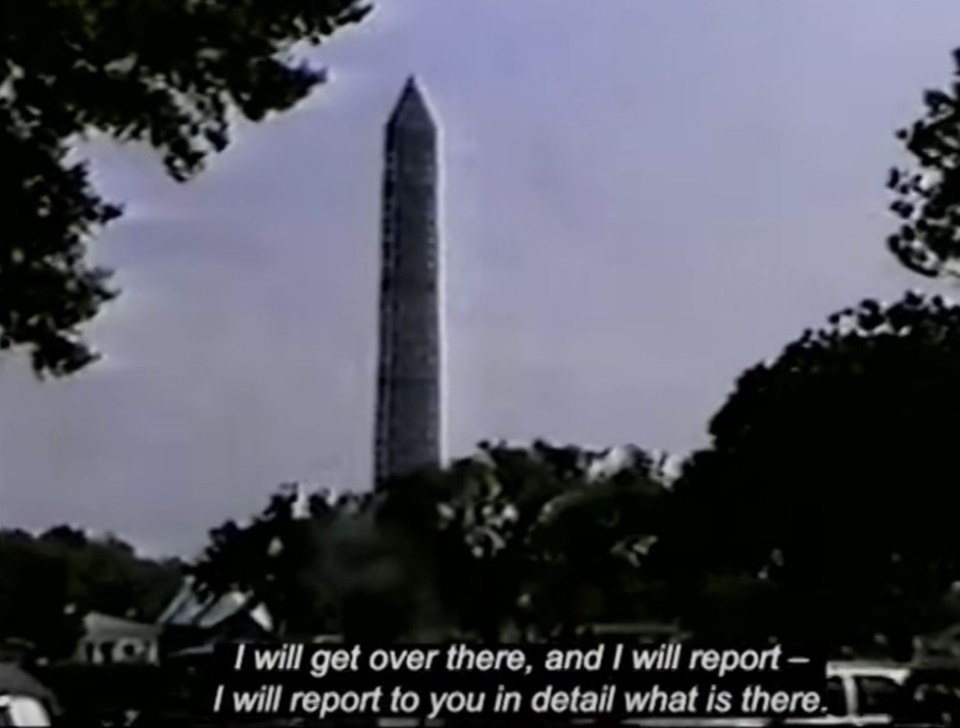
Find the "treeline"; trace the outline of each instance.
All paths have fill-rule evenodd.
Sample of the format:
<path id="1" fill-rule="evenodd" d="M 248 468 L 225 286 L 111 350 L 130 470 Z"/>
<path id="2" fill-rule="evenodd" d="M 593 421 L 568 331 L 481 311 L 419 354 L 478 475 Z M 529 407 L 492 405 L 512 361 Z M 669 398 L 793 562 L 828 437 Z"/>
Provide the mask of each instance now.
<path id="1" fill-rule="evenodd" d="M 421 472 L 385 485 L 378 493 L 337 497 L 322 492 L 299 498 L 295 487 L 283 487 L 263 514 L 244 527 L 229 523 L 213 532 L 211 546 L 191 571 L 213 592 L 238 586 L 252 591 L 272 610 L 286 635 L 337 632 L 359 639 L 386 639 L 453 631 L 489 640 L 548 636 L 591 622 L 672 621 L 711 639 L 798 640 L 837 651 L 844 647 L 909 652 L 912 636 L 947 626 L 957 615 L 951 594 L 960 577 L 960 489 L 955 482 L 960 392 L 960 308 L 939 298 L 909 294 L 891 305 L 869 301 L 831 317 L 825 328 L 805 332 L 774 360 L 746 371 L 710 424 L 711 446 L 688 457 L 675 481 L 665 477 L 654 458 L 639 447 L 599 453 L 574 446 L 483 444 L 477 454 L 435 472 Z"/>
<path id="2" fill-rule="evenodd" d="M 155 561 L 139 556 L 132 546 L 115 537 L 91 538 L 81 531 L 62 524 L 37 536 L 17 529 L 0 531 L 0 643 L 31 645 L 43 656 L 61 657 L 71 653 L 81 632 L 81 620 L 86 613 L 93 611 L 149 622 L 155 620 L 173 597 L 181 582 L 184 566 L 177 560 Z"/>

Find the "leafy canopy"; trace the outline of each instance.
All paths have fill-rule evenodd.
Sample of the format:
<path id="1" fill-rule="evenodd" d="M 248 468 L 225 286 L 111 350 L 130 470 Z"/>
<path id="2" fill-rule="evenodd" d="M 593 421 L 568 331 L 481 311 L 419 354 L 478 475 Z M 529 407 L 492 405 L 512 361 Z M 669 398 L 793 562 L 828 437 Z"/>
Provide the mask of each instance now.
<path id="1" fill-rule="evenodd" d="M 960 260 L 960 48 L 954 54 L 954 81 L 948 90 L 927 90 L 924 96 L 925 110 L 924 116 L 907 129 L 900 130 L 897 135 L 914 161 L 911 167 L 896 167 L 890 171 L 888 187 L 895 196 L 890 208 L 900 220 L 900 227 L 888 240 L 888 247 L 907 268 L 924 276 L 957 275 L 960 271 L 957 265 Z"/>
<path id="2" fill-rule="evenodd" d="M 494 642 L 516 627 L 528 634 L 550 632 L 589 620 L 618 619 L 628 607 L 630 586 L 637 583 L 646 551 L 657 532 L 664 490 L 652 458 L 639 448 L 625 450 L 619 462 L 610 463 L 612 453 L 591 451 L 574 446 L 556 446 L 540 441 L 527 448 L 500 443 L 482 443 L 478 454 L 455 462 L 441 472 L 417 474 L 386 484 L 381 519 L 407 527 L 421 543 L 424 557 L 430 559 L 438 586 L 438 598 L 461 632 Z"/>
<path id="3" fill-rule="evenodd" d="M 232 118 L 238 115 L 255 122 L 292 107 L 324 80 L 324 72 L 295 60 L 293 50 L 298 43 L 318 44 L 339 29 L 362 20 L 371 8 L 358 0 L 10 0 L 0 4 L 0 197 L 4 202 L 4 225 L 0 237 L 0 350 L 21 347 L 29 352 L 36 373 L 62 376 L 78 371 L 96 358 L 79 331 L 117 292 L 109 283 L 110 272 L 88 262 L 86 246 L 93 236 L 121 214 L 120 208 L 101 199 L 90 183 L 87 165 L 68 159 L 77 141 L 96 131 L 122 141 L 144 142 L 157 149 L 170 176 L 183 182 L 200 171 L 209 155 L 227 148 Z"/>
<path id="4" fill-rule="evenodd" d="M 960 308 L 939 298 L 910 294 L 889 306 L 870 300 L 832 317 L 829 327 L 806 333 L 773 361 L 754 367 L 741 377 L 733 394 L 711 423 L 712 447 L 691 459 L 676 489 L 686 520 L 687 554 L 714 560 L 711 568 L 765 575 L 790 591 L 794 624 L 801 624 L 803 608 L 822 609 L 838 630 L 866 629 L 922 617 L 917 610 L 939 598 L 960 575 L 960 543 L 952 517 L 960 508 L 960 492 L 954 480 L 957 422 L 960 405 Z"/>
<path id="5" fill-rule="evenodd" d="M 38 536 L 19 531 L 0 530 L 0 641 L 24 640 L 33 645 L 40 656 L 59 658 L 71 654 L 80 635 L 82 616 L 92 611 L 149 622 L 157 618 L 178 590 L 182 576 L 183 565 L 176 560 L 156 561 L 139 556 L 131 546 L 116 538 L 90 539 L 83 532 L 62 524 Z"/>
<path id="6" fill-rule="evenodd" d="M 628 450 L 612 468 L 601 453 L 537 442 L 531 448 L 483 443 L 479 453 L 442 469 L 426 470 L 386 482 L 378 492 L 334 498 L 323 491 L 304 498 L 294 486 L 283 488 L 263 514 L 244 525 L 229 523 L 211 532 L 211 544 L 191 570 L 203 592 L 214 595 L 235 589 L 254 594 L 254 603 L 265 604 L 288 635 L 338 631 L 352 639 L 390 639 L 451 629 L 495 642 L 513 625 L 547 631 L 630 608 L 629 586 L 636 584 L 652 537 L 657 533 L 665 492 L 652 459 L 640 449 Z"/>

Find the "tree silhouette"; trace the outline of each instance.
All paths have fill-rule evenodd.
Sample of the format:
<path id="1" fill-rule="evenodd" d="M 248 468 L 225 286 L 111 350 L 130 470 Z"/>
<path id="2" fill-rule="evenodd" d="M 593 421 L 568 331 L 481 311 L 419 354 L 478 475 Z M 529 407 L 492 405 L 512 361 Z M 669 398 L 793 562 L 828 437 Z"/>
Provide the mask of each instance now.
<path id="1" fill-rule="evenodd" d="M 251 610 L 262 604 L 270 613 L 281 637 L 309 637 L 324 633 L 339 633 L 351 640 L 387 641 L 409 633 L 417 620 L 423 570 L 416 555 L 408 552 L 406 540 L 394 530 L 376 524 L 377 499 L 371 493 L 334 495 L 322 489 L 309 495 L 293 484 L 282 486 L 263 513 L 243 525 L 230 521 L 211 532 L 211 542 L 202 557 L 189 569 L 202 595 L 212 598 L 234 590 L 250 596 L 245 606 Z"/>
<path id="2" fill-rule="evenodd" d="M 336 517 L 338 504 L 328 492 L 322 491 L 309 495 L 306 513 L 297 514 L 299 487 L 293 484 L 284 484 L 272 498 L 264 512 L 244 525 L 229 521 L 210 532 L 211 541 L 201 558 L 188 569 L 202 596 L 212 597 L 235 591 L 250 595 L 247 607 L 252 610 L 262 603 L 277 622 L 281 633 L 318 633 L 328 629 L 331 616 L 330 596 L 319 574 L 317 565 L 322 553 L 320 533 Z"/>
<path id="3" fill-rule="evenodd" d="M 670 538 L 675 563 L 695 565 L 707 572 L 761 576 L 784 589 L 780 627 L 800 639 L 822 639 L 833 644 L 870 639 L 875 631 L 901 638 L 929 624 L 934 606 L 960 573 L 960 543 L 953 519 L 960 506 L 960 491 L 954 479 L 957 421 L 960 409 L 960 308 L 939 298 L 910 294 L 889 306 L 871 300 L 833 316 L 827 329 L 806 332 L 774 361 L 751 368 L 740 379 L 733 394 L 711 422 L 712 448 L 692 456 L 676 486 L 678 512 Z"/>
<path id="4" fill-rule="evenodd" d="M 58 526 L 37 537 L 21 531 L 0 531 L 0 639 L 27 640 L 42 656 L 58 658 L 71 654 L 81 631 L 80 619 L 88 612 L 93 611 L 150 622 L 157 618 L 179 587 L 182 576 L 182 565 L 177 561 L 158 562 L 138 556 L 130 545 L 114 537 L 100 540 L 88 538 L 84 533 L 68 526 Z"/>
<path id="5" fill-rule="evenodd" d="M 949 90 L 927 90 L 924 95 L 925 112 L 922 118 L 896 134 L 913 160 L 912 166 L 892 168 L 887 185 L 895 197 L 890 207 L 900 221 L 899 229 L 888 239 L 888 247 L 907 268 L 924 276 L 957 275 L 960 258 L 960 49 L 954 52 L 954 81 Z"/>
<path id="6" fill-rule="evenodd" d="M 344 26 L 360 21 L 370 9 L 359 0 L 142 0 L 136 3 L 107 0 L 11 0 L 0 5 L 0 197 L 4 200 L 4 228 L 0 238 L 0 350 L 21 347 L 29 352 L 37 375 L 67 376 L 96 358 L 78 329 L 118 292 L 109 285 L 109 272 L 88 262 L 85 248 L 94 235 L 121 214 L 119 208 L 102 200 L 91 185 L 86 164 L 68 158 L 78 141 L 96 132 L 124 141 L 145 142 L 159 151 L 169 175 L 181 182 L 200 172 L 208 155 L 227 148 L 232 120 L 239 117 L 258 122 L 271 113 L 290 109 L 324 79 L 323 71 L 296 61 L 292 51 L 297 42 L 317 44 Z"/>
<path id="7" fill-rule="evenodd" d="M 498 443 L 482 443 L 478 455 L 465 458 L 440 471 L 415 474 L 386 484 L 381 518 L 409 529 L 419 541 L 425 558 L 431 559 L 445 610 L 463 632 L 491 642 L 501 639 L 511 628 L 543 634 L 575 625 L 586 619 L 602 619 L 631 603 L 630 584 L 638 582 L 641 560 L 658 527 L 657 511 L 664 493 L 662 484 L 655 478 L 653 460 L 640 449 L 630 450 L 622 463 L 606 470 L 601 467 L 608 453 L 538 442 L 527 448 Z"/>
<path id="8" fill-rule="evenodd" d="M 638 449 L 628 449 L 612 460 L 609 453 L 535 443 L 530 448 L 484 443 L 478 454 L 441 469 L 430 469 L 387 481 L 379 492 L 334 497 L 322 491 L 311 496 L 307 509 L 297 487 L 285 486 L 263 513 L 244 525 L 230 522 L 211 532 L 211 542 L 202 558 L 190 569 L 204 592 L 213 595 L 236 589 L 255 596 L 247 605 L 265 604 L 286 634 L 309 635 L 333 631 L 351 639 L 380 641 L 441 635 L 451 630 L 487 641 L 496 641 L 518 626 L 541 635 L 588 619 L 621 618 L 636 607 L 647 552 L 657 533 L 666 493 L 650 456 Z"/>

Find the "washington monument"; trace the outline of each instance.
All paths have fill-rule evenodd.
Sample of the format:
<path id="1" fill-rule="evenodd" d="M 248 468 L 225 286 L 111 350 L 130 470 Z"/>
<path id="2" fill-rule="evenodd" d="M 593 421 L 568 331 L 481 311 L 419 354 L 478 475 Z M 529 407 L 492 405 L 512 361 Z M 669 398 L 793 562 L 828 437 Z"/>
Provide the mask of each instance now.
<path id="1" fill-rule="evenodd" d="M 437 229 L 438 131 L 414 77 L 409 78 L 386 126 L 382 191 L 380 308 L 375 453 L 375 483 L 421 468 L 443 463 L 441 287 L 441 259 Z"/>

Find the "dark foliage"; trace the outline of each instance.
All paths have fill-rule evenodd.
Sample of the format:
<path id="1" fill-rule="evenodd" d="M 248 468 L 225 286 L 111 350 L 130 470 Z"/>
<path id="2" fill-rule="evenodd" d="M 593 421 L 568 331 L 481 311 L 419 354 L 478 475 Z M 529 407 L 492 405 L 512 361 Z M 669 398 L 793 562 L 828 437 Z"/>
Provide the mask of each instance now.
<path id="1" fill-rule="evenodd" d="M 892 168 L 888 181 L 888 187 L 896 197 L 890 207 L 900 220 L 900 227 L 889 239 L 888 244 L 891 250 L 908 269 L 928 277 L 934 277 L 947 273 L 955 275 L 960 254 L 960 50 L 954 52 L 955 69 L 953 82 L 948 90 L 929 90 L 924 94 L 925 115 L 908 128 L 896 134 L 913 160 L 912 167 Z"/>
<path id="2" fill-rule="evenodd" d="M 423 558 L 430 560 L 437 580 L 439 598 L 460 631 L 493 642 L 510 630 L 542 635 L 588 619 L 622 618 L 633 587 L 638 583 L 642 558 L 649 538 L 657 533 L 657 514 L 664 488 L 655 476 L 652 458 L 640 450 L 632 450 L 624 464 L 608 474 L 596 469 L 605 453 L 538 442 L 529 447 L 483 443 L 477 456 L 456 462 L 442 472 L 416 474 L 387 485 L 380 519 L 406 526 L 422 548 Z"/>
<path id="3" fill-rule="evenodd" d="M 182 577 L 182 565 L 175 561 L 158 562 L 139 557 L 129 545 L 115 538 L 91 541 L 81 532 L 66 526 L 59 526 L 37 537 L 21 531 L 0 531 L 0 640 L 24 640 L 34 645 L 40 654 L 50 657 L 62 657 L 72 652 L 80 632 L 80 620 L 85 613 L 93 611 L 145 621 L 153 621 L 174 595 Z"/>
<path id="4" fill-rule="evenodd" d="M 215 596 L 234 590 L 255 595 L 250 607 L 262 604 L 280 621 L 282 629 L 293 632 L 323 632 L 330 617 L 324 586 L 316 576 L 316 564 L 321 554 L 318 532 L 336 516 L 336 506 L 325 493 L 313 494 L 309 500 L 309 518 L 297 519 L 296 512 L 298 493 L 296 486 L 284 485 L 271 499 L 267 509 L 248 524 L 240 525 L 231 521 L 211 531 L 211 542 L 201 559 L 189 568 L 190 574 L 195 577 L 202 593 Z"/>
<path id="5" fill-rule="evenodd" d="M 212 544 L 192 570 L 203 588 L 214 594 L 236 589 L 254 594 L 275 615 L 286 634 L 342 633 L 351 639 L 383 641 L 449 630 L 495 642 L 508 630 L 528 628 L 541 634 L 584 619 L 634 615 L 640 569 L 664 499 L 663 487 L 656 477 L 652 460 L 640 450 L 630 451 L 623 464 L 607 474 L 593 471 L 603 453 L 537 443 L 530 447 L 483 444 L 479 455 L 458 461 L 443 470 L 420 472 L 386 483 L 380 493 L 333 498 L 325 492 L 312 495 L 306 512 L 295 514 L 296 488 L 285 487 L 265 512 L 246 525 L 229 524 L 212 532 Z"/>
<path id="6" fill-rule="evenodd" d="M 300 41 L 317 44 L 341 28 L 362 20 L 369 8 L 356 0 L 9 0 L 0 4 L 0 194 L 4 202 L 4 231 L 0 240 L 0 349 L 22 347 L 30 352 L 36 373 L 60 376 L 75 372 L 96 358 L 79 331 L 117 291 L 109 285 L 109 272 L 89 264 L 86 247 L 93 235 L 120 215 L 119 208 L 102 200 L 91 185 L 86 165 L 68 158 L 77 141 L 95 131 L 122 141 L 145 142 L 159 151 L 168 172 L 177 180 L 186 180 L 201 170 L 207 157 L 229 145 L 231 120 L 238 116 L 254 121 L 292 107 L 324 80 L 324 72 L 296 61 L 291 49 Z"/>
<path id="7" fill-rule="evenodd" d="M 832 317 L 830 326 L 791 343 L 775 361 L 754 367 L 741 377 L 733 394 L 711 423 L 712 447 L 691 458 L 677 487 L 671 558 L 678 568 L 764 578 L 780 588 L 780 631 L 801 631 L 797 639 L 825 639 L 834 645 L 869 640 L 875 631 L 901 637 L 930 626 L 931 610 L 960 573 L 960 544 L 954 520 L 960 506 L 960 492 L 954 480 L 960 388 L 960 308 L 912 294 L 891 306 L 869 301 Z"/>

